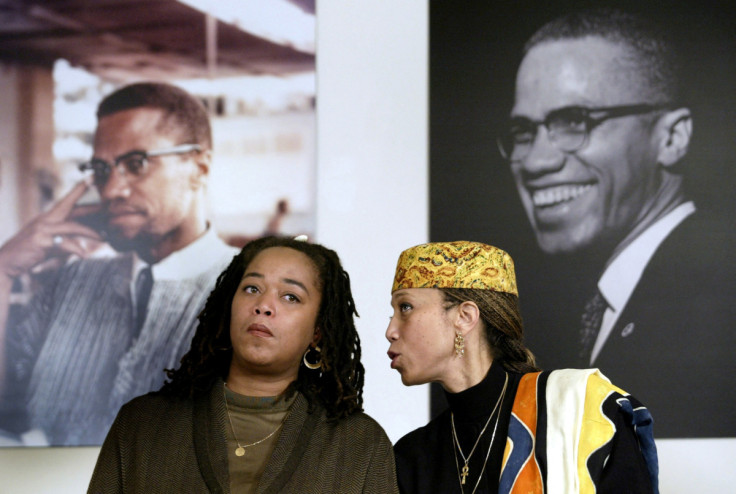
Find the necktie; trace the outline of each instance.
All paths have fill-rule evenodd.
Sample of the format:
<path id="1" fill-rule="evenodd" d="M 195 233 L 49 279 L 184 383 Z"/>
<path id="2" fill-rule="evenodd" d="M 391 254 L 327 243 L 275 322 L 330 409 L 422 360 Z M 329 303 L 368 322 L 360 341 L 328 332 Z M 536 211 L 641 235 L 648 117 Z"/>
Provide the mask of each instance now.
<path id="1" fill-rule="evenodd" d="M 584 366 L 589 367 L 592 350 L 598 335 L 601 325 L 603 315 L 607 307 L 607 303 L 599 291 L 597 289 L 595 295 L 586 303 L 581 320 L 579 360 Z"/>
<path id="2" fill-rule="evenodd" d="M 132 333 L 134 339 L 138 337 L 146 317 L 147 307 L 151 292 L 153 283 L 152 271 L 150 266 L 146 266 L 138 274 L 135 285 L 136 306 L 135 315 L 135 324 Z"/>
<path id="3" fill-rule="evenodd" d="M 144 324 L 153 283 L 152 271 L 149 265 L 140 270 L 135 280 L 133 297 L 135 298 L 134 313 L 134 322 L 130 330 L 131 337 L 130 342 L 131 348 L 129 348 L 115 367 L 116 373 L 112 389 L 109 396 L 108 409 L 113 412 L 112 419 L 120 407 L 134 396 L 133 391 L 138 383 L 134 374 L 134 365 L 141 352 L 132 350 L 132 345 L 138 337 Z"/>

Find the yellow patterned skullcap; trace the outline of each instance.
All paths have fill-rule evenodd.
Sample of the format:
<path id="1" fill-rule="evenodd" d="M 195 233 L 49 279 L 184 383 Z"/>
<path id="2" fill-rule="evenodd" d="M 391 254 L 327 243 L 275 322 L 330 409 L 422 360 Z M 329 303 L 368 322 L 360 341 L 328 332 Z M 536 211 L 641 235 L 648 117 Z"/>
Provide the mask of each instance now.
<path id="1" fill-rule="evenodd" d="M 398 260 L 392 291 L 407 288 L 464 288 L 493 290 L 518 295 L 513 260 L 505 251 L 492 246 L 476 242 L 461 241 L 422 244 L 403 251 Z"/>

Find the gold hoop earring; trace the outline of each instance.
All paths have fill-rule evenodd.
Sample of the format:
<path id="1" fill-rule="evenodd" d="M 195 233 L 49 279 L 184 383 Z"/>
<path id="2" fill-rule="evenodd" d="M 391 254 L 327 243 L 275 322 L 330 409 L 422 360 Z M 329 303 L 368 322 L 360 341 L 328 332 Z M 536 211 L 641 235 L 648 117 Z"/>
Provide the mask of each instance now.
<path id="1" fill-rule="evenodd" d="M 306 367 L 312 370 L 322 369 L 322 363 L 321 348 L 315 345 L 314 350 L 320 356 L 316 363 L 311 363 L 307 360 L 307 356 L 313 348 L 309 347 L 305 352 L 303 358 L 303 362 Z"/>
<path id="2" fill-rule="evenodd" d="M 465 346 L 464 338 L 462 334 L 459 330 L 456 330 L 456 335 L 454 341 L 455 354 L 459 357 L 464 357 L 465 350 L 464 346 Z"/>

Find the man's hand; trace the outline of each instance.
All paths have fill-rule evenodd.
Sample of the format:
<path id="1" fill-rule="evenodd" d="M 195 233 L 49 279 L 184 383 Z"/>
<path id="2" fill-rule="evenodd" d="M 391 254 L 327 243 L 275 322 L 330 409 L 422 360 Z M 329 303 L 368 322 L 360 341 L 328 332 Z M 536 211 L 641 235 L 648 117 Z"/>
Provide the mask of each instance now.
<path id="1" fill-rule="evenodd" d="M 77 255 L 83 257 L 96 248 L 103 239 L 98 232 L 73 220 L 75 218 L 99 211 L 100 205 L 76 206 L 76 202 L 82 197 L 89 187 L 88 181 L 81 181 L 49 210 L 39 215 L 23 227 L 19 232 L 0 247 L 0 274 L 10 278 L 15 278 L 29 271 L 35 266 L 53 256 Z"/>

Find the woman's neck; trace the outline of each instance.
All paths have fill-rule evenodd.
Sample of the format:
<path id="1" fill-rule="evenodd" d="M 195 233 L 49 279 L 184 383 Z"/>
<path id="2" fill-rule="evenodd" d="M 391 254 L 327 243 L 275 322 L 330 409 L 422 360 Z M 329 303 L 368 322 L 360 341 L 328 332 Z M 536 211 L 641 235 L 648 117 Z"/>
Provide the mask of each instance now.
<path id="1" fill-rule="evenodd" d="M 277 376 L 266 376 L 262 375 L 256 376 L 247 375 L 232 368 L 231 368 L 226 380 L 227 386 L 230 390 L 242 395 L 249 396 L 277 396 L 283 393 L 296 378 L 296 376 L 291 377 Z"/>
<path id="2" fill-rule="evenodd" d="M 500 364 L 493 363 L 486 376 L 477 384 L 458 393 L 445 392 L 444 394 L 450 409 L 458 420 L 462 422 L 480 420 L 485 423 L 496 402 L 503 393 L 509 378 L 508 374 Z"/>
<path id="3" fill-rule="evenodd" d="M 450 371 L 446 377 L 439 382 L 447 392 L 454 393 L 458 393 L 476 385 L 484 379 L 490 369 L 493 359 L 485 352 L 478 352 L 475 354 L 469 352 L 463 357 L 453 356 L 453 365 L 449 366 Z"/>

